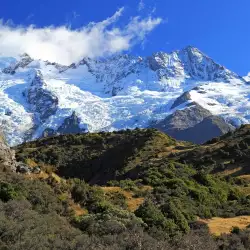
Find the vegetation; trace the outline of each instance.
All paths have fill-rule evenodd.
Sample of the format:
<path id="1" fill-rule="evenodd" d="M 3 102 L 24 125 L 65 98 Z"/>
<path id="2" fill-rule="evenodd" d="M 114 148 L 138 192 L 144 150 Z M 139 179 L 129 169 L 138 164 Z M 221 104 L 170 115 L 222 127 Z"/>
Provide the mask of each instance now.
<path id="1" fill-rule="evenodd" d="M 247 192 L 248 184 L 247 178 L 240 178 L 234 174 L 224 174 L 233 163 L 245 169 L 248 158 L 248 144 L 249 127 L 242 127 L 241 129 L 201 146 L 176 141 L 168 136 L 153 129 L 90 134 L 69 135 L 46 138 L 21 145 L 15 148 L 18 160 L 26 163 L 31 167 L 39 166 L 46 175 L 37 175 L 38 178 L 3 172 L 0 179 L 0 196 L 2 206 L 0 214 L 5 224 L 21 224 L 35 239 L 31 241 L 27 236 L 16 239 L 1 240 L 3 245 L 6 249 L 25 249 L 34 247 L 34 242 L 39 241 L 36 237 L 36 224 L 43 223 L 41 231 L 47 220 L 51 229 L 40 234 L 42 238 L 43 249 L 189 249 L 248 249 L 248 241 L 242 239 L 250 234 L 248 229 L 233 228 L 230 235 L 223 235 L 215 238 L 210 235 L 207 226 L 203 223 L 196 221 L 216 217 L 233 217 L 243 215 L 250 215 L 250 196 Z M 20 209 L 32 214 L 29 223 L 35 227 L 30 227 L 22 225 L 25 212 L 17 215 L 16 210 L 8 216 L 7 207 L 14 203 Z M 234 158 L 228 149 L 238 152 Z M 45 220 L 41 223 L 42 216 L 46 216 Z"/>

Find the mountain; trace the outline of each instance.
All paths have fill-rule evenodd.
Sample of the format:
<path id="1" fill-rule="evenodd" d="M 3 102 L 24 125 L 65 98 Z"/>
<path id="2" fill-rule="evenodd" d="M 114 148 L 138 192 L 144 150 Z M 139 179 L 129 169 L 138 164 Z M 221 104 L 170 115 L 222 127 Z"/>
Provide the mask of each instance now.
<path id="1" fill-rule="evenodd" d="M 230 131 L 233 130 L 233 127 L 226 123 L 222 117 L 211 115 L 213 114 L 196 103 L 192 103 L 187 107 L 185 109 L 177 110 L 172 114 L 168 116 L 163 120 L 151 125 L 151 126 L 156 128 L 160 130 L 177 139 L 181 140 L 190 141 L 199 144 L 205 143 L 207 141 L 212 138 L 217 137 Z"/>
<path id="2" fill-rule="evenodd" d="M 242 124 L 250 122 L 250 118 L 248 108 L 250 104 L 249 100 L 250 86 L 245 78 L 241 77 L 222 66 L 194 47 L 189 46 L 183 50 L 175 51 L 169 54 L 162 52 L 157 53 L 145 58 L 126 55 L 119 55 L 98 60 L 85 58 L 79 62 L 68 65 L 61 65 L 51 62 L 32 59 L 26 54 L 16 58 L 0 57 L 0 124 L 10 145 L 16 145 L 28 140 L 39 138 L 48 135 L 75 132 L 85 132 L 110 131 L 124 129 L 145 128 L 163 121 L 171 115 L 175 115 L 177 110 L 184 110 L 192 103 L 196 103 L 217 120 L 221 125 L 215 122 L 212 127 L 207 127 L 207 121 L 199 120 L 199 129 L 202 133 L 211 128 L 215 128 L 215 132 L 209 133 L 208 139 L 222 134 L 228 129 L 220 129 L 220 127 L 237 127 Z M 188 136 L 188 140 L 195 142 L 203 142 L 204 138 L 197 140 Z M 186 129 L 192 128 L 192 121 L 187 120 Z M 171 134 L 180 139 L 187 139 L 181 134 Z M 186 98 L 182 98 L 184 94 Z"/>

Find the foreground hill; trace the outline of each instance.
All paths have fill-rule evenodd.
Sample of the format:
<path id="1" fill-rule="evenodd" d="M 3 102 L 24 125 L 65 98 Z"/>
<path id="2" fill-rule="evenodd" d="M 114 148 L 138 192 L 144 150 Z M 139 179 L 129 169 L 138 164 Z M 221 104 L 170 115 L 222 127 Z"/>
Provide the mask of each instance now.
<path id="1" fill-rule="evenodd" d="M 247 140 L 250 126 L 245 126 L 234 132 L 200 146 L 176 140 L 154 129 L 134 130 L 104 133 L 55 136 L 24 144 L 15 148 L 16 155 L 1 141 L 0 150 L 6 150 L 11 154 L 0 154 L 0 249 L 109 249 L 113 250 L 138 249 L 171 249 L 175 250 L 194 249 L 214 250 L 219 249 L 249 249 L 249 229 L 234 228 L 231 234 L 212 237 L 206 225 L 207 220 L 210 228 L 214 221 L 225 221 L 232 226 L 239 225 L 243 228 L 247 227 L 246 221 L 243 225 L 237 220 L 250 217 L 250 192 L 246 190 L 250 185 L 237 177 L 225 177 L 216 167 L 212 167 L 204 160 L 204 168 L 197 163 L 208 153 L 218 165 L 223 160 L 224 154 L 215 153 L 221 145 L 240 143 Z M 225 220 L 211 217 L 225 217 L 234 219 Z M 239 166 L 248 158 L 243 158 L 244 161 L 236 161 Z M 20 165 L 28 171 L 20 172 Z M 238 150 L 245 154 L 245 150 Z"/>
<path id="2" fill-rule="evenodd" d="M 152 193 L 155 205 L 162 208 L 164 211 L 165 204 L 170 202 L 173 206 L 178 208 L 181 217 L 175 221 L 176 225 L 181 227 L 183 231 L 188 230 L 188 223 L 193 220 L 195 216 L 208 217 L 216 215 L 237 215 L 248 214 L 249 209 L 248 205 L 241 203 L 242 193 L 230 183 L 216 176 L 214 176 L 199 165 L 197 167 L 198 162 L 207 157 L 205 148 L 210 146 L 198 146 L 187 142 L 177 141 L 163 133 L 153 129 L 135 130 L 130 130 L 114 132 L 90 134 L 64 135 L 47 138 L 21 145 L 15 148 L 18 160 L 28 164 L 37 165 L 46 171 L 53 171 L 61 177 L 66 179 L 75 178 L 79 178 L 84 180 L 90 184 L 124 186 L 129 185 L 133 186 L 144 185 L 151 186 L 153 189 Z M 218 158 L 218 164 L 220 164 L 224 156 L 217 154 Z M 242 128 L 234 133 L 236 137 L 241 133 Z M 224 139 L 216 139 L 219 141 Z"/>
<path id="3" fill-rule="evenodd" d="M 39 163 L 44 163 L 52 166 L 59 175 L 68 178 L 76 177 L 81 178 L 92 184 L 105 184 L 111 180 L 135 179 L 139 179 L 143 173 L 144 169 L 146 165 L 150 166 L 152 160 L 159 158 L 172 152 L 176 147 L 180 146 L 190 148 L 192 144 L 184 142 L 178 142 L 166 135 L 156 130 L 151 129 L 143 130 L 129 130 L 110 133 L 104 133 L 69 135 L 63 135 L 55 137 L 46 138 L 36 141 L 27 143 L 16 147 L 17 154 L 19 160 L 31 159 Z"/>
<path id="4" fill-rule="evenodd" d="M 203 169 L 211 173 L 215 173 L 223 175 L 238 176 L 242 176 L 250 174 L 250 169 L 249 165 L 250 161 L 250 125 L 243 125 L 238 129 L 233 132 L 230 132 L 221 137 L 212 140 L 208 142 L 203 145 L 196 147 L 191 150 L 185 150 L 176 155 L 172 155 L 173 159 L 187 162 L 187 164 L 190 163 L 197 169 Z"/>

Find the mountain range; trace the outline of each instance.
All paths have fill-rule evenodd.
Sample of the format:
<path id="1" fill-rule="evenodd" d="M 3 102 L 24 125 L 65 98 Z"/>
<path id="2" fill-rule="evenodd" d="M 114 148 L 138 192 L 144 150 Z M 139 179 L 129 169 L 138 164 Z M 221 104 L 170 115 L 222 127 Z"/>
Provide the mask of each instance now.
<path id="1" fill-rule="evenodd" d="M 137 57 L 129 55 L 118 55 L 111 57 L 99 59 L 84 58 L 79 62 L 68 65 L 62 65 L 52 62 L 33 59 L 27 54 L 14 58 L 10 57 L 0 57 L 0 125 L 7 141 L 12 146 L 30 140 L 52 135 L 74 133 L 108 131 L 154 127 L 180 140 L 186 140 L 196 143 L 203 143 L 208 140 L 221 135 L 242 125 L 250 122 L 249 108 L 250 104 L 249 96 L 250 92 L 249 76 L 242 77 L 222 66 L 196 48 L 189 46 L 183 49 L 169 53 L 159 52 L 147 57 Z"/>

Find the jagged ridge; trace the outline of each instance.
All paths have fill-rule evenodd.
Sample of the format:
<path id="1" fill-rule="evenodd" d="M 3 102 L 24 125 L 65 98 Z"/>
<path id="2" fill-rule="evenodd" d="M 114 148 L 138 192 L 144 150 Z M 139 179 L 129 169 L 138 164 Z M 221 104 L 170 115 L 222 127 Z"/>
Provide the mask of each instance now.
<path id="1" fill-rule="evenodd" d="M 246 80 L 215 62 L 196 48 L 190 46 L 182 50 L 173 52 L 169 54 L 162 52 L 157 53 L 145 58 L 126 55 L 120 55 L 100 60 L 86 58 L 77 63 L 67 66 L 32 59 L 27 55 L 17 58 L 0 58 L 0 109 L 1 115 L 0 120 L 8 142 L 13 145 L 20 143 L 28 139 L 33 139 L 41 137 L 45 131 L 57 131 L 70 116 L 75 112 L 79 121 L 79 131 L 109 131 L 127 128 L 146 128 L 154 121 L 159 122 L 179 109 L 183 109 L 191 102 L 197 103 L 213 115 L 222 117 L 226 122 L 235 126 L 250 122 L 248 111 L 250 88 Z M 176 101 L 184 92 L 190 97 L 185 100 Z M 34 82 L 43 83 L 34 86 Z"/>

